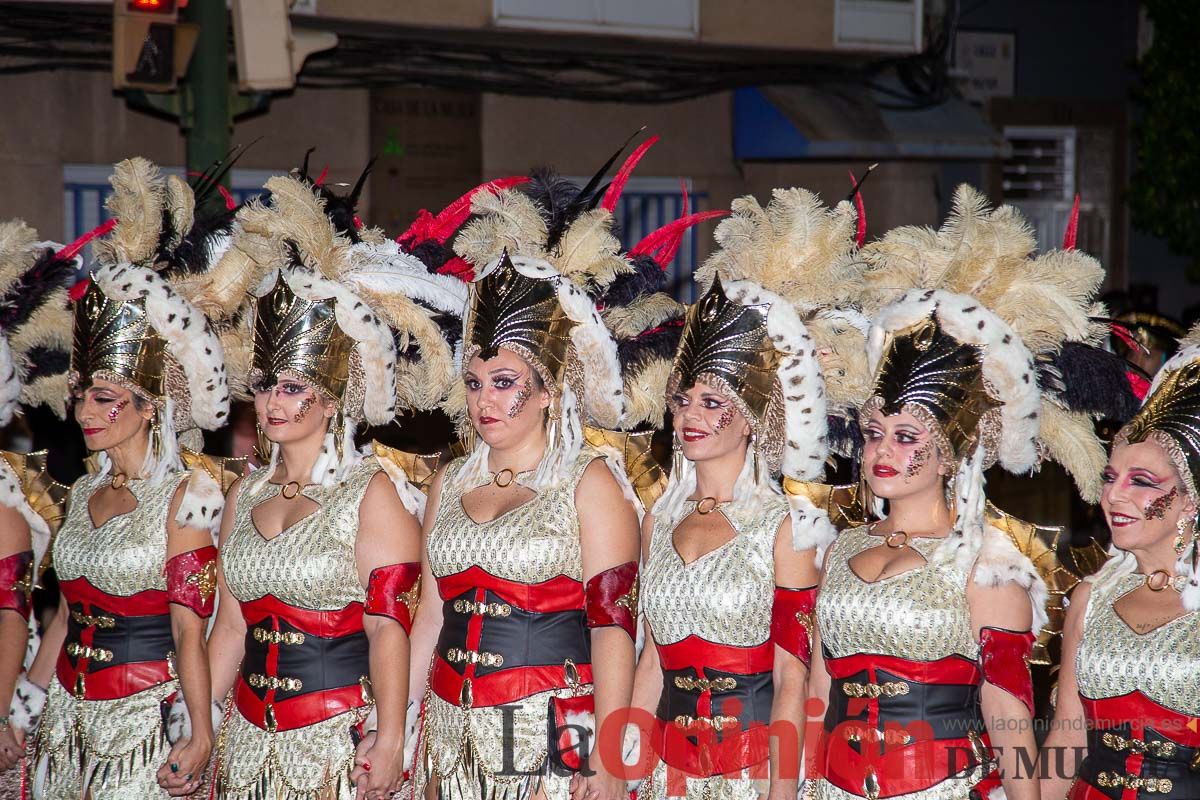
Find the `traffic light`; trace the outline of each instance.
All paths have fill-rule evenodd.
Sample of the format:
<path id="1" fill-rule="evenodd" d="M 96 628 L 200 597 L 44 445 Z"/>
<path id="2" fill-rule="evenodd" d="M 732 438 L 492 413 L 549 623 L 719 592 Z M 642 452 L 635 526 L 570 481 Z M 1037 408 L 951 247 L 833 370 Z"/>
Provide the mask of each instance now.
<path id="1" fill-rule="evenodd" d="M 297 74 L 310 54 L 335 47 L 338 41 L 336 34 L 324 31 L 293 30 L 289 18 L 289 10 L 294 0 L 232 0 L 231 8 L 236 54 L 239 92 L 282 90 L 294 88 Z"/>
<path id="2" fill-rule="evenodd" d="M 178 21 L 179 8 L 186 5 L 186 0 L 115 0 L 113 7 L 113 84 L 116 89 L 137 88 L 149 91 L 170 92 L 174 90 L 179 76 L 185 72 L 199 31 L 196 26 Z"/>

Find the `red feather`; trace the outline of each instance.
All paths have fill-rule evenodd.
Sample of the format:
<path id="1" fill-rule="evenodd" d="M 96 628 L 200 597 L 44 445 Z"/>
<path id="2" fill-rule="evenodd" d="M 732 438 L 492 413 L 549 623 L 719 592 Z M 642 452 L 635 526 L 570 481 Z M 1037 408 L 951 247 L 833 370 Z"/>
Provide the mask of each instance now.
<path id="1" fill-rule="evenodd" d="M 468 283 L 474 280 L 474 271 L 472 266 L 461 257 L 455 256 L 447 261 L 437 269 L 437 274 L 450 275 Z"/>
<path id="2" fill-rule="evenodd" d="M 866 238 L 867 226 L 865 207 L 861 192 L 858 189 L 858 181 L 853 172 L 854 171 L 850 171 L 851 181 L 855 188 L 854 197 L 857 215 L 856 228 L 856 243 L 859 248 L 863 247 Z"/>
<path id="3" fill-rule="evenodd" d="M 633 171 L 644 155 L 661 138 L 656 135 L 650 138 L 633 151 L 625 161 L 606 191 L 600 206 L 608 211 L 613 212 L 626 185 Z"/>
<path id="4" fill-rule="evenodd" d="M 630 249 L 630 256 L 636 256 L 650 254 L 658 265 L 665 271 L 678 252 L 684 234 L 688 229 L 705 220 L 727 216 L 730 212 L 723 210 L 712 210 L 697 213 L 682 217 L 650 233 Z"/>
<path id="5" fill-rule="evenodd" d="M 217 183 L 216 188 L 224 200 L 227 212 L 236 208 L 237 204 L 233 196 L 230 192 L 223 184 Z M 187 172 L 188 177 L 206 177 L 206 182 L 211 182 L 211 178 L 208 178 L 205 173 L 192 170 Z"/>
<path id="6" fill-rule="evenodd" d="M 528 176 L 510 176 L 496 179 L 473 188 L 450 204 L 435 216 L 423 208 L 408 229 L 396 238 L 397 242 L 409 247 L 419 242 L 434 240 L 444 244 L 470 215 L 473 199 L 480 191 L 489 191 L 496 193 L 529 182 Z"/>
<path id="7" fill-rule="evenodd" d="M 72 285 L 68 291 L 69 299 L 73 302 L 78 302 L 86 293 L 90 285 L 90 278 L 85 278 Z"/>
<path id="8" fill-rule="evenodd" d="M 312 186 L 316 187 L 320 187 L 324 182 L 327 176 L 329 169 L 328 165 L 325 165 L 321 172 Z"/>
<path id="9" fill-rule="evenodd" d="M 1077 236 L 1078 230 L 1078 222 L 1080 203 L 1080 195 L 1076 194 L 1074 200 L 1073 206 L 1067 227 L 1064 233 L 1062 249 L 1068 251 L 1076 249 Z"/>
<path id="10" fill-rule="evenodd" d="M 55 254 L 56 258 L 62 260 L 74 259 L 80 251 L 94 238 L 108 234 L 118 223 L 117 218 L 111 218 L 85 234 L 84 234 L 73 242 L 65 246 Z"/>

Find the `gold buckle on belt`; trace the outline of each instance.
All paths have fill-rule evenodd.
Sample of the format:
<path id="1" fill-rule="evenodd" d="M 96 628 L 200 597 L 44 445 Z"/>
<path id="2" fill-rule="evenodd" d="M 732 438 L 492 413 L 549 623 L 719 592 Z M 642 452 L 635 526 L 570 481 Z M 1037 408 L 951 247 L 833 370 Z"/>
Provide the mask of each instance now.
<path id="1" fill-rule="evenodd" d="M 484 651 L 464 650 L 457 648 L 449 648 L 446 654 L 446 659 L 451 663 L 459 663 L 478 664 L 488 667 L 499 667 L 503 665 L 504 661 L 503 655 Z"/>
<path id="2" fill-rule="evenodd" d="M 1133 775 L 1124 775 L 1115 772 L 1103 771 L 1097 775 L 1097 783 L 1103 788 L 1125 788 L 1143 791 L 1149 794 L 1162 793 L 1170 793 L 1173 789 L 1173 780 L 1166 778 L 1145 778 Z"/>
<path id="3" fill-rule="evenodd" d="M 739 724 L 738 718 L 733 716 L 723 715 L 717 715 L 709 717 L 695 717 L 687 715 L 680 715 L 675 717 L 674 722 L 675 726 L 682 729 L 688 729 L 698 725 L 708 727 L 716 730 L 720 730 L 726 727 L 735 726 Z"/>
<path id="4" fill-rule="evenodd" d="M 477 602 L 461 598 L 453 602 L 453 610 L 461 614 L 474 614 L 495 617 L 506 617 L 512 614 L 512 606 L 506 603 L 492 602 Z"/>
<path id="5" fill-rule="evenodd" d="M 1106 732 L 1101 735 L 1104 746 L 1116 751 L 1128 751 L 1139 754 L 1149 754 L 1155 757 L 1164 758 L 1171 758 L 1177 753 L 1177 744 L 1170 741 L 1147 741 L 1127 738 L 1115 733 Z"/>
<path id="6" fill-rule="evenodd" d="M 112 661 L 114 653 L 110 650 L 83 645 L 77 642 L 71 642 L 66 645 L 66 651 L 68 655 L 78 658 L 86 658 L 102 663 Z"/>
<path id="7" fill-rule="evenodd" d="M 909 683 L 902 681 L 890 681 L 882 683 L 869 683 L 847 682 L 842 685 L 843 692 L 846 696 L 854 698 L 867 698 L 876 699 L 880 697 L 895 697 L 909 694 L 910 688 Z"/>
<path id="8" fill-rule="evenodd" d="M 291 692 L 299 692 L 303 687 L 303 681 L 296 678 L 275 676 L 253 673 L 247 679 L 247 683 L 252 687 L 257 689 L 280 690 Z"/>
<path id="9" fill-rule="evenodd" d="M 298 645 L 304 643 L 306 637 L 304 633 L 292 631 L 278 631 L 254 627 L 252 636 L 256 641 L 261 643 L 274 644 Z"/>
<path id="10" fill-rule="evenodd" d="M 731 677 L 721 677 L 710 679 L 687 676 L 675 676 L 674 681 L 675 687 L 682 690 L 702 692 L 709 691 L 730 691 L 737 688 L 737 681 Z"/>
<path id="11" fill-rule="evenodd" d="M 111 617 L 103 615 L 95 615 L 95 616 L 72 610 L 71 617 L 76 623 L 85 627 L 95 627 L 105 629 L 110 629 L 115 627 L 115 619 Z"/>

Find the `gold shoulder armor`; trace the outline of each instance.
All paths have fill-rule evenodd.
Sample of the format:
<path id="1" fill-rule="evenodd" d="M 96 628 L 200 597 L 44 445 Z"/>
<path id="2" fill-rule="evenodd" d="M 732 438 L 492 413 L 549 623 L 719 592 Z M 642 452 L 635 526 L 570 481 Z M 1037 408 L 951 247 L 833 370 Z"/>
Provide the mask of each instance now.
<path id="1" fill-rule="evenodd" d="M 45 521 L 49 530 L 50 540 L 44 543 L 45 549 L 36 568 L 35 585 L 40 585 L 41 576 L 50 565 L 53 538 L 66 514 L 66 502 L 70 488 L 52 479 L 46 467 L 48 451 L 44 450 L 26 454 L 0 450 L 0 454 L 18 479 L 25 498 L 31 509 Z M 39 548 L 35 540 L 35 551 Z"/>
<path id="2" fill-rule="evenodd" d="M 635 433 L 609 430 L 584 425 L 584 438 L 588 445 L 602 452 L 615 453 L 620 457 L 626 476 L 646 511 L 651 509 L 666 487 L 668 478 L 667 471 L 654 455 L 652 445 L 654 431 Z"/>
<path id="3" fill-rule="evenodd" d="M 839 532 L 866 524 L 867 515 L 863 507 L 858 484 L 835 485 L 813 482 L 802 482 L 784 476 L 783 485 L 785 493 L 792 496 L 804 496 L 818 508 L 826 512 L 831 522 Z"/>
<path id="4" fill-rule="evenodd" d="M 372 441 L 372 446 L 375 456 L 381 461 L 385 461 L 402 470 L 409 482 L 423 493 L 428 494 L 430 484 L 434 475 L 442 460 L 443 452 L 426 455 L 415 454 L 387 446 L 377 441 Z"/>
<path id="5" fill-rule="evenodd" d="M 1050 643 L 1062 633 L 1065 615 L 1064 599 L 1083 578 L 1099 569 L 1107 557 L 1103 548 L 1093 540 L 1083 547 L 1070 546 L 1068 531 L 1060 526 L 1040 526 L 1017 518 L 997 508 L 989 501 L 986 506 L 985 515 L 987 522 L 1007 535 L 1017 549 L 1029 558 L 1046 584 L 1047 592 L 1046 612 L 1048 619 L 1034 644 L 1031 663 L 1046 665 L 1054 663 L 1049 650 Z"/>
<path id="6" fill-rule="evenodd" d="M 199 468 L 205 471 L 221 488 L 223 494 L 227 492 L 234 481 L 245 475 L 248 462 L 247 457 L 225 457 L 213 456 L 192 451 L 186 448 L 181 448 L 181 457 L 186 468 L 190 470 Z"/>

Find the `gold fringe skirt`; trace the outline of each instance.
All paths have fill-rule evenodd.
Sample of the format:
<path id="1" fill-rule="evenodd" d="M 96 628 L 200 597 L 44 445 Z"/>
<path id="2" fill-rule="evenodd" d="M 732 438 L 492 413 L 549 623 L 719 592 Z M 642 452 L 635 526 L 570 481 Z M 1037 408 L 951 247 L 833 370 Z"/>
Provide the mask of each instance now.
<path id="1" fill-rule="evenodd" d="M 79 800 L 82 796 L 95 800 L 151 800 L 170 797 L 157 783 L 156 775 L 170 749 L 166 739 L 162 702 L 177 690 L 177 683 L 172 681 L 114 700 L 81 700 L 71 696 L 56 679 L 51 681 L 45 710 L 30 761 L 28 781 L 34 800 Z"/>
<path id="2" fill-rule="evenodd" d="M 353 768 L 354 745 L 350 730 L 367 716 L 369 706 L 302 728 L 284 731 L 263 730 L 247 720 L 234 708 L 222 727 L 217 744 L 219 762 L 216 792 L 217 800 L 353 800 L 355 789 L 349 778 Z"/>

